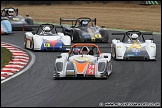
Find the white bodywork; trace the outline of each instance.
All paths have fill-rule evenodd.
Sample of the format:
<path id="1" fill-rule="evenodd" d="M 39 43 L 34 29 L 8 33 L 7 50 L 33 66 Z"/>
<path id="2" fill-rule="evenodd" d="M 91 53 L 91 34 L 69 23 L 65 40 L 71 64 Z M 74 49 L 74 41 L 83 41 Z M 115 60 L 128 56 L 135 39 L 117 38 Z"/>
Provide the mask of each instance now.
<path id="1" fill-rule="evenodd" d="M 131 48 L 133 50 L 141 51 L 140 50 L 142 47 L 146 53 L 147 51 L 148 56 L 149 54 L 149 59 L 151 60 L 155 60 L 156 58 L 156 44 L 152 42 L 154 41 L 150 40 L 145 40 L 145 42 L 143 43 L 139 42 L 135 43 L 131 43 L 127 42 L 129 43 L 124 43 L 119 40 L 115 39 L 114 40 L 113 38 L 111 47 L 112 54 L 114 57 L 116 53 L 116 55 L 115 59 L 123 59 L 124 55 L 126 51 L 126 50 Z"/>
<path id="2" fill-rule="evenodd" d="M 43 39 L 49 40 L 50 41 L 59 40 L 63 42 L 65 46 L 66 45 L 71 45 L 71 41 L 70 36 L 66 35 L 62 34 L 64 33 L 58 33 L 53 35 L 55 36 L 52 36 L 48 35 L 50 36 L 46 35 L 48 36 L 33 35 L 32 32 L 26 32 L 25 35 L 25 42 L 24 43 L 25 47 L 30 49 L 37 50 L 41 50 L 41 46 L 43 42 Z M 32 43 L 34 42 L 34 48 L 31 47 L 33 47 Z"/>
<path id="3" fill-rule="evenodd" d="M 109 53 L 101 53 L 97 59 L 97 56 L 91 55 L 73 55 L 68 58 L 69 54 L 67 53 L 61 53 L 61 58 L 57 58 L 55 62 L 55 67 L 56 69 L 54 73 L 59 73 L 60 76 L 58 77 L 66 77 L 68 71 L 73 72 L 75 73 L 74 77 L 77 77 L 77 74 L 83 74 L 85 78 L 85 76 L 89 65 L 88 64 L 86 65 L 81 73 L 78 72 L 78 68 L 80 67 L 76 67 L 78 66 L 74 64 L 73 61 L 74 60 L 83 61 L 81 60 L 89 61 L 90 65 L 93 62 L 95 65 L 95 72 L 94 70 L 95 74 L 94 73 L 95 77 L 100 78 L 101 78 L 101 73 L 104 73 L 105 70 L 106 69 L 108 70 L 106 70 L 108 74 L 108 77 L 112 71 L 112 69 L 111 54 Z M 106 64 L 103 70 L 104 70 L 104 71 L 98 71 L 98 65 L 100 62 L 104 62 Z M 71 62 L 72 64 L 73 63 L 74 67 L 75 68 L 71 70 L 67 70 L 67 64 Z M 62 69 L 61 71 L 58 71 L 56 65 L 57 63 L 61 63 L 63 64 Z M 104 58 L 105 55 L 108 58 Z M 105 67 L 109 67 L 107 68 Z"/>

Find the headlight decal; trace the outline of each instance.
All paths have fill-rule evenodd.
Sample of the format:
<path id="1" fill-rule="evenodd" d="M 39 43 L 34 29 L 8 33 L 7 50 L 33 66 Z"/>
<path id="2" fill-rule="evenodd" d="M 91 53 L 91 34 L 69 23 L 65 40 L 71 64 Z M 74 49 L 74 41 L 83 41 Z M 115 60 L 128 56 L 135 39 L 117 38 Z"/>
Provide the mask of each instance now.
<path id="1" fill-rule="evenodd" d="M 63 68 L 63 63 L 61 62 L 57 62 L 56 65 L 56 70 L 59 72 L 61 72 Z"/>
<path id="2" fill-rule="evenodd" d="M 106 66 L 105 62 L 99 62 L 98 65 L 98 70 L 99 72 L 103 72 L 104 71 Z"/>

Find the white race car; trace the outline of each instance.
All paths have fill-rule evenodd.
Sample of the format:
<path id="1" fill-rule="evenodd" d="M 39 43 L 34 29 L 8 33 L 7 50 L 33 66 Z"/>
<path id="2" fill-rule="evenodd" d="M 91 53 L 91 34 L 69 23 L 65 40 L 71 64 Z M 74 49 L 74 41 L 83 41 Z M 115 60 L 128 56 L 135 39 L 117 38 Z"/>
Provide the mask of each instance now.
<path id="1" fill-rule="evenodd" d="M 61 55 L 58 55 L 56 60 L 55 62 L 54 75 L 54 79 L 66 77 L 85 77 L 108 78 L 112 71 L 112 64 L 111 57 L 111 53 L 101 53 L 98 47 L 94 44 L 74 44 L 71 48 L 71 50 L 67 53 L 61 53 Z M 88 52 L 87 48 L 90 49 Z M 76 49 L 78 50 L 75 50 Z"/>
<path id="2" fill-rule="evenodd" d="M 41 24 L 38 28 L 36 32 L 37 33 L 31 32 L 26 32 L 25 34 L 24 43 L 24 47 L 29 49 L 36 50 L 48 50 L 63 51 L 70 50 L 66 48 L 61 47 L 64 45 L 71 45 L 71 40 L 70 36 L 66 35 L 65 35 L 62 33 L 57 31 L 57 27 L 61 29 L 62 29 L 61 27 L 50 24 Z M 47 29 L 47 30 L 44 29 L 48 28 Z"/>
<path id="3" fill-rule="evenodd" d="M 116 59 L 117 60 L 157 60 L 156 53 L 156 45 L 153 41 L 153 36 L 152 32 L 143 32 L 132 30 L 134 31 L 128 31 L 124 33 L 112 33 L 112 35 L 124 35 L 123 39 L 121 41 L 119 38 L 115 39 L 112 40 L 111 49 L 111 51 L 112 57 Z M 151 38 L 147 39 L 145 39 L 149 37 L 148 35 L 151 35 Z M 144 35 L 146 35 L 148 36 L 144 38 Z"/>

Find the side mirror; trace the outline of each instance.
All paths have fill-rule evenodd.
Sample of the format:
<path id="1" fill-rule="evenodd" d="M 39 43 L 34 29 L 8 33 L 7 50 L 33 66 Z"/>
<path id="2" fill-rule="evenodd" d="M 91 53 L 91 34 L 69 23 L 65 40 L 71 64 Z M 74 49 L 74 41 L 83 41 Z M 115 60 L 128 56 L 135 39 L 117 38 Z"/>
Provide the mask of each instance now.
<path id="1" fill-rule="evenodd" d="M 57 55 L 57 58 L 61 58 L 62 56 L 61 55 Z"/>

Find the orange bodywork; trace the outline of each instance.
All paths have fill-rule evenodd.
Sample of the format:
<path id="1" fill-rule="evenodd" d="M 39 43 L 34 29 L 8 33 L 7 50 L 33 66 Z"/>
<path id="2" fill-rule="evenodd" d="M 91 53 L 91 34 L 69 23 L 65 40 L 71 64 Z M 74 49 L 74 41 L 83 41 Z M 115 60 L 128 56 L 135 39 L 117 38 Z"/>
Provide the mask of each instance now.
<path id="1" fill-rule="evenodd" d="M 77 74 L 82 74 L 83 71 L 85 67 L 89 62 L 81 63 L 79 63 L 74 60 L 75 61 L 73 61 L 76 66 L 76 71 L 79 73 Z"/>

